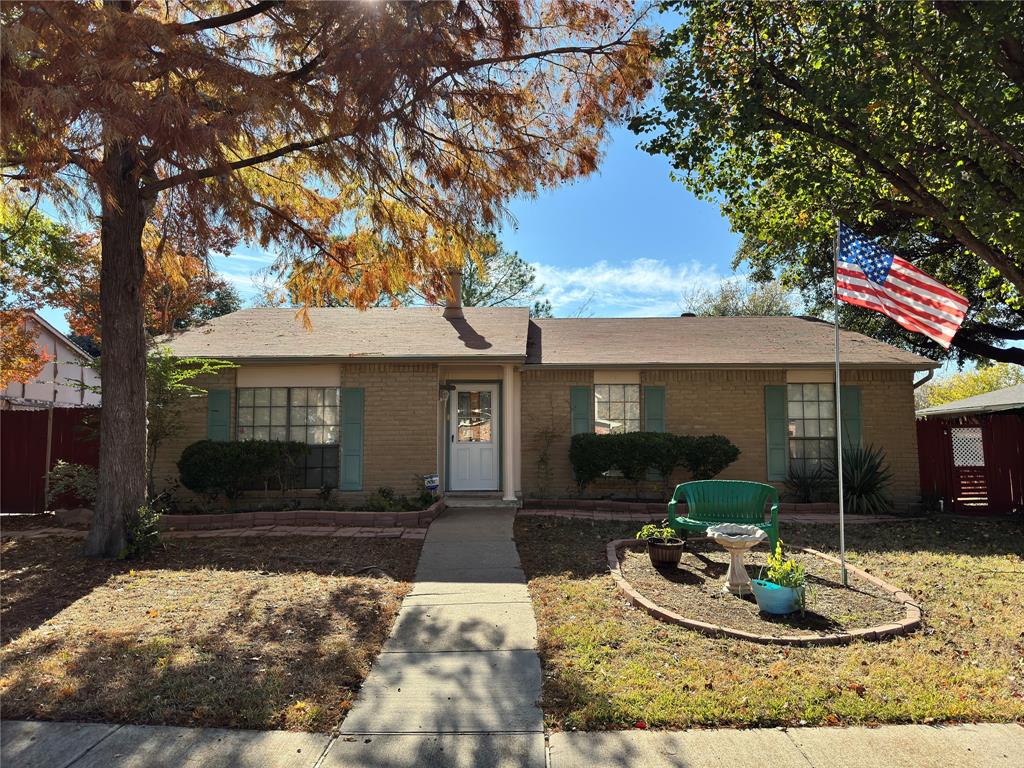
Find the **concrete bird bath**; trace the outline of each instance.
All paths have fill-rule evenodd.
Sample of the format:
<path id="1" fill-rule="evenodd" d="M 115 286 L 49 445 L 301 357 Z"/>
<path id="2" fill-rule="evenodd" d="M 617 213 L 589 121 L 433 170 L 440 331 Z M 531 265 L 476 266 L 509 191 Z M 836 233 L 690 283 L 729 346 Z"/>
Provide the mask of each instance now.
<path id="1" fill-rule="evenodd" d="M 707 537 L 722 546 L 730 555 L 730 562 L 725 583 L 721 591 L 739 595 L 752 592 L 752 584 L 743 562 L 743 554 L 768 538 L 766 532 L 755 526 L 726 523 L 707 527 Z"/>

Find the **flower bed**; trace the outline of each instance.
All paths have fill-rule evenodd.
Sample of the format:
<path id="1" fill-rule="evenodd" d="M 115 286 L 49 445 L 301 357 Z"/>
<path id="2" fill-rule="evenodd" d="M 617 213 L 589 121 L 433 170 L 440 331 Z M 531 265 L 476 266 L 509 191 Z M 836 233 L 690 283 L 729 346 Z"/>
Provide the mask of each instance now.
<path id="1" fill-rule="evenodd" d="M 876 640 L 907 633 L 921 625 L 922 611 L 912 598 L 895 587 L 848 564 L 850 588 L 837 584 L 838 563 L 835 559 L 809 548 L 793 548 L 808 572 L 810 589 L 806 613 L 771 618 L 760 613 L 751 596 L 742 598 L 720 591 L 728 562 L 728 554 L 710 542 L 691 539 L 678 568 L 656 570 L 645 555 L 630 551 L 637 542 L 623 539 L 611 542 L 607 549 L 609 567 L 615 582 L 631 603 L 659 619 L 715 636 L 726 636 L 761 643 L 788 645 L 840 645 L 857 639 Z M 748 572 L 756 574 L 765 557 L 764 552 L 752 552 L 747 559 Z"/>

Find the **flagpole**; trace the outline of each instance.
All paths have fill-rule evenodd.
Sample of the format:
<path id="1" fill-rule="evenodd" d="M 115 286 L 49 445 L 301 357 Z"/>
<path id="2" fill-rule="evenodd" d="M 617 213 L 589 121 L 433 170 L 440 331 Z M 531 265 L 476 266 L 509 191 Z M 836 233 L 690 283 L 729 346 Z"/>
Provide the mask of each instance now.
<path id="1" fill-rule="evenodd" d="M 843 480 L 843 455 L 840 376 L 840 337 L 839 314 L 838 285 L 838 263 L 840 243 L 840 223 L 837 219 L 834 246 L 834 319 L 835 341 L 835 389 L 834 396 L 836 427 L 838 497 L 840 540 L 841 579 L 844 586 L 848 585 L 845 551 L 844 491 Z"/>

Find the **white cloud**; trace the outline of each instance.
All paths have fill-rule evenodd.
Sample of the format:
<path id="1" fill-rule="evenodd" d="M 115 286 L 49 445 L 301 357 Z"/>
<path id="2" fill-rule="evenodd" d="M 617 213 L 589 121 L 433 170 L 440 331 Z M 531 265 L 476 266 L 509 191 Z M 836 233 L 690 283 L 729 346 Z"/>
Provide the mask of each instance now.
<path id="1" fill-rule="evenodd" d="M 681 294 L 687 289 L 713 287 L 728 277 L 696 262 L 685 264 L 672 264 L 658 259 L 638 258 L 631 261 L 613 264 L 603 260 L 585 267 L 569 268 L 535 263 L 538 284 L 544 284 L 544 294 L 551 302 L 556 316 L 571 316 L 582 310 L 584 315 L 605 316 L 666 316 L 678 314 L 681 310 Z"/>

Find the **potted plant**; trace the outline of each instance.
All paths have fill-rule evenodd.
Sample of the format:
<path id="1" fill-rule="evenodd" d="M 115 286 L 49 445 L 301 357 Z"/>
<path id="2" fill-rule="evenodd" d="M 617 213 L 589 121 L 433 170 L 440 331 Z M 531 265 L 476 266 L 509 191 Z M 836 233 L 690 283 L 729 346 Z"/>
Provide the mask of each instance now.
<path id="1" fill-rule="evenodd" d="M 678 565 L 685 546 L 684 536 L 667 525 L 667 520 L 659 524 L 648 524 L 642 527 L 636 535 L 636 539 L 645 541 L 647 545 L 647 550 L 651 563 L 655 568 L 674 567 Z"/>
<path id="2" fill-rule="evenodd" d="M 779 615 L 791 613 L 797 610 L 803 611 L 805 602 L 806 578 L 805 568 L 795 560 L 783 556 L 781 539 L 776 546 L 775 552 L 769 555 L 765 578 L 754 579 L 752 583 L 754 596 L 760 610 L 766 613 Z"/>

